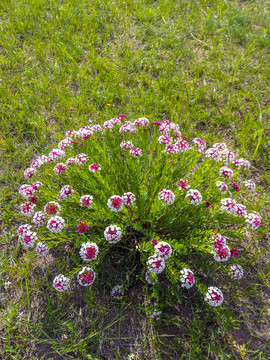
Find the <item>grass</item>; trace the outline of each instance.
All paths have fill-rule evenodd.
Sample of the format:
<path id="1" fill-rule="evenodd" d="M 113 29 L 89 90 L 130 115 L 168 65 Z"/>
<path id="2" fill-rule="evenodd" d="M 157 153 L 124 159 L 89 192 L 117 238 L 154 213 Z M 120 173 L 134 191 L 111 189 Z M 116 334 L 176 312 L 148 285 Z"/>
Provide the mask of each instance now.
<path id="1" fill-rule="evenodd" d="M 270 2 L 266 0 L 234 1 L 220 0 L 168 1 L 130 0 L 123 1 L 55 0 L 2 0 L 0 4 L 0 99 L 0 150 L 1 154 L 0 191 L 1 250 L 0 255 L 1 312 L 0 323 L 0 357 L 5 359 L 125 359 L 130 352 L 137 353 L 139 359 L 270 359 L 269 317 L 269 216 L 269 136 L 270 132 L 269 107 Z M 17 225 L 18 187 L 24 182 L 23 171 L 31 160 L 41 153 L 47 154 L 65 130 L 83 125 L 90 119 L 101 122 L 122 113 L 135 117 L 144 116 L 153 120 L 169 119 L 179 123 L 184 135 L 201 136 L 208 144 L 222 139 L 239 150 L 239 155 L 251 159 L 253 177 L 259 186 L 258 199 L 264 220 L 263 226 L 248 247 L 245 267 L 247 274 L 244 281 L 227 295 L 228 301 L 222 311 L 215 312 L 192 303 L 192 295 L 181 298 L 177 306 L 168 305 L 164 319 L 156 325 L 151 324 L 144 286 L 139 291 L 135 286 L 129 290 L 128 299 L 124 304 L 114 304 L 108 298 L 106 290 L 100 289 L 98 295 L 80 293 L 60 298 L 49 289 L 51 270 L 55 264 L 52 256 L 48 264 L 35 262 L 32 254 L 23 252 L 15 234 Z M 9 291 L 4 289 L 4 281 L 12 281 Z"/>

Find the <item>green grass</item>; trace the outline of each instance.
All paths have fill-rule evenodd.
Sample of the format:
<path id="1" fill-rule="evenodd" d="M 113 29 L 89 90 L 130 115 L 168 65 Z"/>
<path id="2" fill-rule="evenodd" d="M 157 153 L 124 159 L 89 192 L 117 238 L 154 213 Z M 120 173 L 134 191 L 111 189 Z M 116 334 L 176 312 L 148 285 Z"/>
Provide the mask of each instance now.
<path id="1" fill-rule="evenodd" d="M 0 312 L 0 357 L 4 359 L 124 359 L 131 352 L 137 353 L 139 359 L 269 359 L 270 349 L 269 326 L 269 237 L 269 167 L 270 26 L 270 4 L 269 0 L 233 1 L 223 0 L 163 1 L 133 0 L 117 1 L 69 0 L 60 2 L 55 0 L 1 0 L 0 5 L 0 185 L 0 219 L 1 223 L 0 264 L 1 303 Z M 246 255 L 246 279 L 227 295 L 228 301 L 222 311 L 215 312 L 192 304 L 192 296 L 183 297 L 175 308 L 167 304 L 166 317 L 156 325 L 151 324 L 145 288 L 132 288 L 125 303 L 113 304 L 102 288 L 96 297 L 89 291 L 85 296 L 81 293 L 60 298 L 50 291 L 50 272 L 54 265 L 53 258 L 49 264 L 35 263 L 33 255 L 24 253 L 15 235 L 19 200 L 17 190 L 24 181 L 23 171 L 37 154 L 47 154 L 65 130 L 83 125 L 90 119 L 96 122 L 102 122 L 122 113 L 135 117 L 144 116 L 152 120 L 168 119 L 178 123 L 186 136 L 201 136 L 208 144 L 223 139 L 243 156 L 251 160 L 253 177 L 259 186 L 258 201 L 264 221 L 263 226 L 252 240 Z M 6 291 L 3 285 L 8 279 L 13 283 Z M 16 316 L 23 311 L 23 315 L 19 320 Z"/>

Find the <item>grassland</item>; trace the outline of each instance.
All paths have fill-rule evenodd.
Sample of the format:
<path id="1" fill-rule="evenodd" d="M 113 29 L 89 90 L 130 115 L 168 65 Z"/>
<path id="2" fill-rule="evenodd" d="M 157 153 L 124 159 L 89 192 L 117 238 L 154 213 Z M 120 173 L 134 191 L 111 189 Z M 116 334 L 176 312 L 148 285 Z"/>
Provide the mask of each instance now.
<path id="1" fill-rule="evenodd" d="M 0 167 L 0 215 L 1 227 L 0 258 L 0 359 L 124 359 L 133 351 L 139 359 L 257 359 L 266 360 L 270 358 L 269 291 L 269 233 L 270 127 L 270 2 L 266 0 L 237 1 L 219 0 L 167 0 L 162 1 L 138 0 L 115 1 L 87 0 L 1 0 L 0 5 Z M 16 237 L 17 215 L 19 204 L 18 187 L 24 183 L 23 171 L 39 153 L 46 154 L 66 130 L 84 125 L 90 118 L 95 122 L 102 122 L 123 113 L 133 117 L 143 116 L 156 121 L 166 119 L 179 123 L 182 132 L 187 136 L 201 136 L 208 144 L 222 139 L 252 162 L 252 175 L 258 186 L 257 198 L 263 218 L 263 225 L 248 247 L 245 265 L 246 275 L 244 281 L 230 293 L 230 299 L 217 316 L 210 311 L 192 304 L 192 298 L 184 298 L 177 308 L 168 306 L 167 315 L 155 326 L 150 320 L 144 295 L 145 287 L 131 289 L 128 300 L 121 305 L 113 303 L 101 289 L 95 299 L 92 293 L 69 295 L 63 300 L 48 291 L 48 278 L 55 261 L 52 254 L 47 264 L 43 262 L 36 263 L 33 256 L 23 250 Z M 8 289 L 3 288 L 5 281 L 12 281 Z"/>

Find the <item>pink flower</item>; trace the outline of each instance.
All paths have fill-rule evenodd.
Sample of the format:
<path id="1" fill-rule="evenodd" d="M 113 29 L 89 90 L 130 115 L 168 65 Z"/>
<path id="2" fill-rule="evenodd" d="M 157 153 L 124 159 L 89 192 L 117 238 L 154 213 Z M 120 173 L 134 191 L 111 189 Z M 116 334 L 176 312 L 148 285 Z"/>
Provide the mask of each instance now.
<path id="1" fill-rule="evenodd" d="M 224 247 L 219 247 L 212 251 L 212 252 L 214 255 L 214 260 L 216 260 L 218 262 L 224 262 L 229 260 L 230 256 L 231 256 L 229 247 L 226 245 L 222 246 Z"/>
<path id="2" fill-rule="evenodd" d="M 35 242 L 37 239 L 37 235 L 36 233 L 29 230 L 28 230 L 24 232 L 20 237 L 26 247 L 31 248 L 34 246 Z"/>
<path id="3" fill-rule="evenodd" d="M 99 164 L 91 164 L 89 167 L 89 171 L 94 173 L 95 172 L 98 170 L 101 170 L 101 168 Z"/>
<path id="4" fill-rule="evenodd" d="M 65 185 L 60 191 L 58 196 L 58 200 L 64 200 L 68 197 L 72 195 L 74 192 L 73 188 L 69 185 Z"/>
<path id="5" fill-rule="evenodd" d="M 77 225 L 77 232 L 84 234 L 85 234 L 85 232 L 90 230 L 90 228 L 87 224 L 86 221 L 79 221 L 79 223 Z"/>
<path id="6" fill-rule="evenodd" d="M 32 176 L 36 173 L 36 169 L 32 168 L 29 168 L 25 170 L 24 173 L 25 178 L 28 179 L 32 178 Z"/>
<path id="7" fill-rule="evenodd" d="M 247 215 L 247 211 L 245 205 L 240 204 L 236 204 L 236 208 L 235 211 L 236 209 L 235 213 L 241 217 L 245 217 Z"/>
<path id="8" fill-rule="evenodd" d="M 224 166 L 220 168 L 219 173 L 229 179 L 233 177 L 233 170 L 225 166 Z"/>
<path id="9" fill-rule="evenodd" d="M 156 254 L 154 255 L 149 257 L 147 263 L 148 270 L 149 272 L 153 272 L 157 274 L 161 273 L 165 268 L 165 262 L 164 258 L 159 255 L 160 254 Z"/>
<path id="10" fill-rule="evenodd" d="M 86 207 L 88 208 L 92 207 L 93 201 L 93 196 L 89 195 L 84 195 L 80 198 L 80 202 L 82 207 Z"/>
<path id="11" fill-rule="evenodd" d="M 179 141 L 175 142 L 174 146 L 177 151 L 177 153 L 180 152 L 185 152 L 190 149 L 188 142 L 187 142 L 184 140 L 177 140 Z"/>
<path id="12" fill-rule="evenodd" d="M 183 189 L 188 190 L 186 189 L 190 188 L 190 185 L 188 185 L 188 180 L 185 180 L 181 179 L 177 181 L 176 185 L 177 185 L 179 190 Z"/>
<path id="13" fill-rule="evenodd" d="M 49 154 L 48 159 L 49 157 L 49 161 L 58 161 L 64 157 L 65 156 L 65 152 L 63 150 L 57 149 L 53 149 Z"/>
<path id="14" fill-rule="evenodd" d="M 59 142 L 58 147 L 61 150 L 65 150 L 66 148 L 71 146 L 72 144 L 72 140 L 68 137 L 66 137 L 66 138 Z"/>
<path id="15" fill-rule="evenodd" d="M 40 186 L 43 186 L 43 183 L 39 181 L 37 181 L 33 183 L 32 186 L 33 192 L 37 192 L 38 191 Z"/>
<path id="16" fill-rule="evenodd" d="M 137 126 L 145 127 L 149 126 L 149 120 L 147 118 L 143 117 L 141 118 L 139 118 L 134 121 L 134 125 Z"/>
<path id="17" fill-rule="evenodd" d="M 212 243 L 213 250 L 216 251 L 219 249 L 223 248 L 228 245 L 226 245 L 226 239 L 220 234 L 216 232 L 212 234 L 210 238 L 210 242 Z"/>
<path id="18" fill-rule="evenodd" d="M 134 157 L 138 157 L 142 156 L 142 150 L 139 148 L 134 148 L 130 150 L 130 155 Z"/>
<path id="19" fill-rule="evenodd" d="M 100 125 L 96 124 L 97 125 L 93 125 L 91 128 L 92 131 L 95 132 L 100 132 L 98 131 L 103 132 L 103 129 Z"/>
<path id="20" fill-rule="evenodd" d="M 206 149 L 206 144 L 204 140 L 203 142 L 203 140 L 199 138 L 195 138 L 193 141 L 193 142 L 195 145 L 196 149 L 200 152 L 201 152 Z"/>
<path id="21" fill-rule="evenodd" d="M 117 195 L 113 195 L 108 199 L 107 206 L 114 212 L 118 212 L 122 210 L 123 208 L 124 203 L 122 197 L 121 197 Z"/>
<path id="22" fill-rule="evenodd" d="M 239 159 L 239 160 L 241 164 L 244 168 L 246 170 L 250 169 L 250 165 L 251 165 L 249 161 L 246 159 L 243 158 Z"/>
<path id="23" fill-rule="evenodd" d="M 234 159 L 232 162 L 232 163 L 239 171 L 241 169 L 241 165 L 242 165 L 241 161 L 237 159 Z"/>
<path id="24" fill-rule="evenodd" d="M 256 184 L 251 180 L 247 180 L 242 183 L 248 188 L 248 189 L 252 191 L 255 190 L 256 186 Z"/>
<path id="25" fill-rule="evenodd" d="M 210 158 L 216 161 L 219 161 L 221 157 L 221 153 L 218 149 L 214 148 L 209 148 L 211 149 L 208 149 L 205 153 L 206 158 Z"/>
<path id="26" fill-rule="evenodd" d="M 226 149 L 227 149 L 227 145 L 224 143 L 215 143 L 213 146 L 213 148 L 215 148 L 222 151 Z"/>
<path id="27" fill-rule="evenodd" d="M 48 222 L 47 225 L 48 230 L 56 234 L 62 231 L 65 226 L 65 221 L 62 217 L 58 216 L 53 216 L 55 217 L 51 217 Z"/>
<path id="28" fill-rule="evenodd" d="M 159 137 L 158 140 L 159 143 L 162 144 L 168 145 L 172 143 L 172 138 L 170 136 L 166 135 L 163 135 Z"/>
<path id="29" fill-rule="evenodd" d="M 154 237 L 152 240 L 153 245 L 156 246 L 158 243 L 156 239 Z"/>
<path id="30" fill-rule="evenodd" d="M 56 215 L 60 213 L 61 209 L 61 207 L 59 203 L 52 201 L 48 203 L 44 206 L 44 211 L 49 215 Z"/>
<path id="31" fill-rule="evenodd" d="M 82 154 L 78 154 L 75 158 L 75 164 L 79 166 L 83 165 L 86 161 L 87 162 L 89 158 L 88 157 L 86 154 L 80 153 Z"/>
<path id="32" fill-rule="evenodd" d="M 236 248 L 231 248 L 230 251 L 231 253 L 231 257 L 239 257 L 240 254 L 238 249 Z"/>
<path id="33" fill-rule="evenodd" d="M 124 149 L 132 149 L 134 146 L 132 142 L 130 141 L 124 141 L 120 143 L 120 147 Z"/>
<path id="34" fill-rule="evenodd" d="M 222 194 L 226 193 L 228 191 L 228 187 L 225 182 L 217 181 L 216 184 Z"/>
<path id="35" fill-rule="evenodd" d="M 180 280 L 182 284 L 180 285 L 183 287 L 188 289 L 192 287 L 193 286 L 195 282 L 195 278 L 194 274 L 190 269 L 186 268 L 180 271 L 180 272 L 182 276 Z"/>
<path id="36" fill-rule="evenodd" d="M 173 251 L 171 245 L 166 242 L 162 241 L 160 242 L 158 242 L 157 245 L 155 245 L 154 249 L 155 253 L 156 253 L 165 260 L 166 260 L 171 257 Z"/>
<path id="37" fill-rule="evenodd" d="M 92 261 L 96 259 L 98 255 L 99 251 L 98 245 L 92 242 L 86 242 L 81 245 L 80 254 L 81 258 L 85 261 Z"/>
<path id="38" fill-rule="evenodd" d="M 238 193 L 240 191 L 240 187 L 235 183 L 233 183 L 232 186 Z"/>
<path id="39" fill-rule="evenodd" d="M 92 285 L 96 277 L 96 275 L 94 271 L 89 267 L 83 267 L 83 269 L 78 273 L 77 277 L 78 281 L 81 286 L 85 286 L 86 287 Z"/>
<path id="40" fill-rule="evenodd" d="M 162 122 L 153 122 L 152 124 L 154 125 L 161 126 L 162 124 Z"/>
<path id="41" fill-rule="evenodd" d="M 234 200 L 230 198 L 225 198 L 220 201 L 221 205 L 221 211 L 226 212 L 230 214 L 234 214 L 236 211 L 236 204 L 235 200 Z"/>
<path id="42" fill-rule="evenodd" d="M 120 241 L 122 237 L 122 233 L 121 228 L 115 225 L 110 225 L 105 229 L 104 234 L 105 238 L 109 243 L 114 244 Z"/>
<path id="43" fill-rule="evenodd" d="M 67 170 L 67 166 L 66 165 L 62 163 L 57 163 L 59 164 L 55 165 L 54 169 L 54 173 L 58 176 L 62 174 Z"/>
<path id="44" fill-rule="evenodd" d="M 34 224 L 38 225 L 36 226 L 41 226 L 45 224 L 46 219 L 45 218 L 45 214 L 41 211 L 37 211 L 39 212 L 35 212 L 35 213 L 32 220 Z"/>
<path id="45" fill-rule="evenodd" d="M 68 166 L 74 163 L 75 161 L 76 160 L 72 157 L 68 159 L 67 159 L 65 163 L 66 166 Z"/>
<path id="46" fill-rule="evenodd" d="M 35 207 L 36 205 L 29 202 L 22 204 L 21 207 L 21 212 L 24 216 L 25 215 L 30 218 L 34 215 L 35 209 Z"/>
<path id="47" fill-rule="evenodd" d="M 122 125 L 119 130 L 120 133 L 134 133 L 132 134 L 136 133 L 137 129 L 133 123 L 129 121 L 126 121 L 125 124 Z"/>
<path id="48" fill-rule="evenodd" d="M 234 153 L 230 150 L 229 149 L 225 149 L 221 151 L 221 155 L 222 159 L 230 163 L 231 162 L 233 161 L 235 157 Z"/>
<path id="49" fill-rule="evenodd" d="M 247 225 L 251 230 L 256 230 L 260 227 L 261 221 L 261 217 L 259 213 L 257 212 L 252 212 L 254 213 L 250 213 L 245 216 Z"/>
<path id="50" fill-rule="evenodd" d="M 19 194 L 26 200 L 29 200 L 32 196 L 34 192 L 34 191 L 31 185 L 29 185 L 25 184 L 21 186 L 19 190 Z"/>
<path id="51" fill-rule="evenodd" d="M 17 230 L 17 232 L 18 236 L 23 237 L 23 234 L 30 230 L 32 227 L 32 226 L 28 224 L 26 224 L 19 226 L 19 228 Z"/>

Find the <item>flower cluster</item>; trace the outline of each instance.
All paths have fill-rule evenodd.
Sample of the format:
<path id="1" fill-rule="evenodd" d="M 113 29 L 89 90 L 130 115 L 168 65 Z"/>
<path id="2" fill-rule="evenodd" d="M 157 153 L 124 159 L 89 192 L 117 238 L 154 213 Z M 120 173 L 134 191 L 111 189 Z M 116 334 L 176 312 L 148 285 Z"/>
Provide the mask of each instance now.
<path id="1" fill-rule="evenodd" d="M 57 149 L 53 149 L 49 154 L 47 161 L 51 162 L 51 161 L 55 162 L 60 160 L 61 159 L 65 156 L 65 152 L 63 150 Z"/>
<path id="2" fill-rule="evenodd" d="M 60 292 L 66 291 L 70 286 L 70 279 L 61 274 L 60 274 L 56 276 L 53 281 L 53 286 L 55 289 L 56 290 Z"/>
<path id="3" fill-rule="evenodd" d="M 89 195 L 83 195 L 80 199 L 81 206 L 84 207 L 91 208 L 93 203 L 93 196 Z"/>
<path id="4" fill-rule="evenodd" d="M 79 223 L 77 225 L 77 232 L 80 233 L 85 234 L 85 232 L 90 230 L 90 227 L 87 225 L 86 221 L 79 221 Z"/>
<path id="5" fill-rule="evenodd" d="M 243 276 L 244 272 L 242 267 L 241 266 L 237 264 L 233 264 L 232 266 L 231 264 L 230 271 L 231 273 L 233 278 L 236 280 L 240 280 Z"/>
<path id="6" fill-rule="evenodd" d="M 225 237 L 218 233 L 214 233 L 210 238 L 210 242 L 212 243 L 212 248 L 213 248 L 212 252 L 214 255 L 214 260 L 218 262 L 223 262 L 228 261 L 231 255 L 231 253 L 229 248 L 227 245 Z"/>
<path id="7" fill-rule="evenodd" d="M 209 287 L 205 297 L 205 301 L 210 305 L 214 307 L 216 307 L 222 304 L 224 300 L 223 294 L 222 293 L 220 289 L 216 287 Z"/>
<path id="8" fill-rule="evenodd" d="M 24 175 L 27 180 L 33 177 L 33 176 L 36 172 L 37 170 L 34 168 L 29 168 L 24 171 Z"/>
<path id="9" fill-rule="evenodd" d="M 156 246 L 154 248 L 155 253 L 165 260 L 167 260 L 170 256 L 171 258 L 172 252 L 172 247 L 167 242 L 161 241 L 162 242 L 158 242 Z"/>
<path id="10" fill-rule="evenodd" d="M 134 194 L 130 192 L 126 192 L 128 193 L 124 193 L 122 197 L 122 198 L 124 205 L 129 206 L 134 202 L 136 201 L 136 198 Z"/>
<path id="11" fill-rule="evenodd" d="M 130 141 L 124 141 L 120 143 L 120 147 L 124 149 L 130 149 L 134 148 L 134 146 L 132 142 Z"/>
<path id="12" fill-rule="evenodd" d="M 79 154 L 76 156 L 74 161 L 76 165 L 81 166 L 86 162 L 87 162 L 89 158 L 88 157 L 86 154 L 80 153 L 82 154 Z"/>
<path id="13" fill-rule="evenodd" d="M 101 168 L 99 164 L 91 164 L 89 167 L 89 171 L 94 173 L 95 172 L 98 170 L 101 170 Z"/>
<path id="14" fill-rule="evenodd" d="M 180 279 L 181 283 L 181 286 L 187 289 L 191 288 L 194 284 L 195 282 L 195 278 L 194 274 L 190 269 L 186 268 L 185 268 L 180 271 L 181 275 L 182 275 Z"/>
<path id="15" fill-rule="evenodd" d="M 249 189 L 249 190 L 254 191 L 256 187 L 256 184 L 251 180 L 247 180 L 242 183 Z"/>
<path id="16" fill-rule="evenodd" d="M 38 242 L 36 246 L 36 253 L 41 256 L 46 256 L 49 251 L 49 249 L 47 245 L 41 242 Z"/>
<path id="17" fill-rule="evenodd" d="M 233 170 L 225 166 L 224 166 L 220 168 L 219 173 L 229 179 L 233 177 Z"/>
<path id="18" fill-rule="evenodd" d="M 132 134 L 136 133 L 137 130 L 135 126 L 132 122 L 128 121 L 126 121 L 125 124 L 122 125 L 119 130 L 120 133 L 132 133 Z"/>
<path id="19" fill-rule="evenodd" d="M 56 234 L 57 233 L 61 232 L 65 226 L 65 221 L 62 217 L 58 216 L 53 216 L 55 217 L 51 217 L 48 222 L 47 225 L 48 230 Z"/>
<path id="20" fill-rule="evenodd" d="M 34 215 L 35 211 L 35 209 L 36 205 L 30 202 L 26 202 L 28 203 L 21 204 L 21 213 L 26 216 L 30 218 Z"/>
<path id="21" fill-rule="evenodd" d="M 33 223 L 37 225 L 37 226 L 41 226 L 45 224 L 46 220 L 45 215 L 42 211 L 37 211 L 39 212 L 35 212 L 35 214 L 34 214 L 32 219 Z"/>
<path id="22" fill-rule="evenodd" d="M 149 120 L 147 118 L 143 117 L 141 118 L 139 118 L 134 121 L 134 125 L 137 126 L 145 127 L 149 126 Z"/>
<path id="23" fill-rule="evenodd" d="M 246 222 L 248 227 L 252 230 L 256 230 L 260 227 L 261 223 L 261 217 L 259 213 L 257 212 L 252 212 L 254 213 L 249 213 L 245 216 L 246 218 Z"/>
<path id="24" fill-rule="evenodd" d="M 171 190 L 161 189 L 161 190 L 158 195 L 158 199 L 162 201 L 167 205 L 170 205 L 174 203 L 175 199 L 175 195 Z"/>
<path id="25" fill-rule="evenodd" d="M 130 149 L 130 155 L 134 157 L 138 157 L 142 156 L 142 150 L 139 148 L 132 148 L 134 149 Z"/>
<path id="26" fill-rule="evenodd" d="M 68 197 L 72 195 L 74 191 L 74 189 L 69 185 L 65 185 L 60 191 L 58 197 L 58 199 L 59 201 L 64 200 Z"/>
<path id="27" fill-rule="evenodd" d="M 113 195 L 108 199 L 107 206 L 114 212 L 118 212 L 122 210 L 123 208 L 124 203 L 122 197 L 117 195 Z"/>
<path id="28" fill-rule="evenodd" d="M 124 295 L 124 291 L 122 286 L 121 285 L 117 285 L 111 290 L 111 294 L 113 298 L 120 300 L 122 299 Z"/>
<path id="29" fill-rule="evenodd" d="M 122 236 L 122 233 L 121 228 L 115 225 L 110 225 L 105 229 L 104 234 L 105 238 L 109 243 L 114 244 L 121 240 Z"/>
<path id="30" fill-rule="evenodd" d="M 54 173 L 58 176 L 62 174 L 67 170 L 67 166 L 63 163 L 57 163 L 59 164 L 55 165 L 54 169 Z"/>
<path id="31" fill-rule="evenodd" d="M 199 151 L 197 152 L 201 152 L 206 149 L 206 144 L 204 140 L 203 142 L 203 140 L 199 138 L 195 138 L 193 141 L 194 144 L 196 149 Z"/>
<path id="32" fill-rule="evenodd" d="M 51 215 L 58 215 L 60 213 L 61 209 L 61 207 L 59 203 L 52 201 L 48 203 L 44 206 L 44 210 L 46 214 Z"/>
<path id="33" fill-rule="evenodd" d="M 218 181 L 217 180 L 216 185 L 219 189 L 222 194 L 226 193 L 228 191 L 228 187 L 225 182 Z"/>
<path id="34" fill-rule="evenodd" d="M 81 258 L 86 261 L 92 261 L 96 259 L 98 255 L 99 251 L 99 250 L 98 246 L 95 243 L 91 242 L 86 242 L 81 245 L 80 254 Z"/>
<path id="35" fill-rule="evenodd" d="M 188 185 L 188 180 L 185 180 L 181 179 L 177 181 L 176 185 L 177 185 L 179 190 L 184 189 L 186 190 L 190 188 L 190 185 Z"/>
<path id="36" fill-rule="evenodd" d="M 35 232 L 28 230 L 26 230 L 22 233 L 21 233 L 20 237 L 26 247 L 31 248 L 35 245 L 35 243 L 37 240 L 37 234 Z"/>
<path id="37" fill-rule="evenodd" d="M 192 189 L 188 190 L 186 195 L 185 197 L 189 199 L 191 203 L 191 204 L 195 205 L 199 205 L 201 203 L 202 199 L 202 197 L 199 191 L 195 189 Z"/>
<path id="38" fill-rule="evenodd" d="M 80 285 L 86 287 L 92 285 L 96 277 L 96 275 L 94 271 L 89 267 L 83 267 L 81 271 L 78 273 L 77 278 Z"/>

